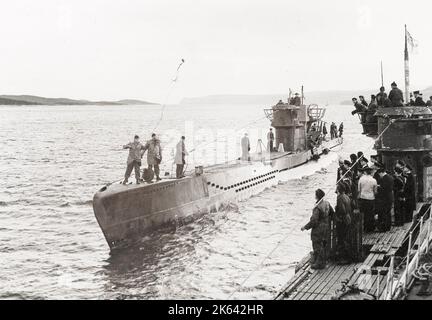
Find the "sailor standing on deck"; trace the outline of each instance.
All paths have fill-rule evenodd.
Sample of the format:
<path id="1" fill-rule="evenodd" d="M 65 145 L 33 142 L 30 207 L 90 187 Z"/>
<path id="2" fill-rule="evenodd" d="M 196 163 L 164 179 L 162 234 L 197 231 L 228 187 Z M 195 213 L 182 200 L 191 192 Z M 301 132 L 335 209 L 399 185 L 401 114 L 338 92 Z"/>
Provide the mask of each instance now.
<path id="1" fill-rule="evenodd" d="M 378 189 L 378 195 L 380 199 L 380 202 L 382 206 L 378 212 L 378 216 L 379 232 L 385 232 L 391 230 L 391 210 L 393 205 L 394 199 L 393 191 L 394 187 L 394 179 L 389 174 L 388 175 L 383 167 L 377 171 L 380 177 L 380 183 Z"/>
<path id="2" fill-rule="evenodd" d="M 333 122 L 332 121 L 330 128 L 331 139 L 333 139 L 337 137 L 337 127 L 335 123 Z"/>
<path id="3" fill-rule="evenodd" d="M 365 105 L 358 102 L 357 98 L 352 98 L 352 101 L 355 108 L 356 109 L 351 112 L 352 115 L 356 114 L 360 114 L 361 123 L 363 124 L 363 134 L 367 133 L 366 132 L 365 129 L 364 124 L 366 121 L 366 116 L 367 108 Z"/>
<path id="4" fill-rule="evenodd" d="M 125 174 L 125 178 L 123 182 L 123 184 L 127 184 L 128 183 L 128 179 L 130 176 L 133 169 L 135 169 L 135 173 L 136 183 L 140 185 L 140 175 L 141 157 L 142 159 L 141 153 L 143 149 L 144 151 L 144 146 L 140 143 L 138 134 L 134 136 L 134 141 L 128 144 L 123 146 L 123 149 L 129 149 L 129 153 L 127 161 L 127 166 Z"/>
<path id="5" fill-rule="evenodd" d="M 301 104 L 301 99 L 299 94 L 297 93 L 295 93 L 294 99 L 293 101 L 295 106 L 300 106 Z"/>
<path id="6" fill-rule="evenodd" d="M 324 200 L 325 193 L 321 189 L 317 189 L 315 192 L 316 203 L 313 209 L 313 212 L 309 222 L 305 226 L 301 228 L 302 231 L 311 229 L 311 237 L 313 250 L 313 254 L 311 264 L 311 269 L 321 269 L 325 268 L 326 264 L 326 256 L 327 244 L 329 232 L 329 217 L 334 214 L 334 210 L 328 201 Z"/>
<path id="7" fill-rule="evenodd" d="M 394 221 L 396 226 L 402 226 L 404 223 L 404 216 L 405 218 L 404 209 L 405 209 L 404 202 L 405 201 L 404 196 L 404 191 L 405 181 L 402 175 L 402 169 L 397 166 L 394 170 Z"/>
<path id="8" fill-rule="evenodd" d="M 404 219 L 403 219 L 405 223 L 412 222 L 413 218 L 413 214 L 416 209 L 416 184 L 414 176 L 412 172 L 412 167 L 406 164 L 403 168 L 403 174 L 405 178 L 404 195 L 405 200 L 404 205 Z"/>
<path id="9" fill-rule="evenodd" d="M 184 177 L 184 167 L 186 162 L 185 160 L 185 156 L 189 154 L 186 150 L 185 145 L 185 138 L 183 135 L 178 143 L 177 142 L 176 149 L 175 157 L 176 169 L 176 178 L 179 179 Z"/>
<path id="10" fill-rule="evenodd" d="M 341 123 L 338 130 L 339 132 L 339 137 L 342 137 L 343 136 L 343 132 L 344 128 L 343 122 L 341 122 Z"/>
<path id="11" fill-rule="evenodd" d="M 351 204 L 351 199 L 346 194 L 344 186 L 341 184 L 337 184 L 337 203 L 335 209 L 336 234 L 337 236 L 337 259 L 339 264 L 347 264 L 351 262 L 351 257 L 350 253 L 349 242 L 347 238 L 348 234 L 349 227 L 351 223 L 351 215 L 352 211 Z"/>
<path id="12" fill-rule="evenodd" d="M 385 91 L 385 87 L 381 87 L 380 90 L 380 91 L 376 96 L 378 106 L 385 106 L 385 102 L 387 99 L 387 93 Z"/>
<path id="13" fill-rule="evenodd" d="M 268 150 L 269 152 L 273 152 L 274 148 L 274 142 L 275 138 L 274 134 L 272 130 L 272 128 L 270 128 L 270 130 L 267 135 L 268 146 Z"/>
<path id="14" fill-rule="evenodd" d="M 390 92 L 388 97 L 391 102 L 391 106 L 394 107 L 401 107 L 405 106 L 403 104 L 404 101 L 403 96 L 403 92 L 398 88 L 396 83 L 394 81 L 391 85 L 392 88 Z"/>
<path id="15" fill-rule="evenodd" d="M 375 211 L 374 207 L 375 203 L 375 196 L 377 193 L 377 182 L 371 175 L 372 169 L 368 168 L 363 169 L 359 169 L 359 171 L 364 173 L 360 178 L 358 184 L 358 189 L 359 207 L 360 211 L 363 215 L 364 219 L 364 232 L 371 232 L 375 230 L 374 215 Z"/>
<path id="16" fill-rule="evenodd" d="M 325 123 L 324 122 L 322 129 L 323 140 L 325 141 L 326 137 L 326 136 L 328 133 L 327 128 Z"/>
<path id="17" fill-rule="evenodd" d="M 416 106 L 426 106 L 426 104 L 423 99 L 422 96 L 422 94 L 418 91 L 414 91 L 414 94 L 415 100 L 413 105 Z"/>
<path id="18" fill-rule="evenodd" d="M 245 161 L 250 161 L 249 150 L 250 152 L 250 143 L 247 132 L 246 132 L 241 140 L 242 153 L 242 157 L 241 159 Z"/>
<path id="19" fill-rule="evenodd" d="M 367 108 L 369 104 L 368 104 L 363 95 L 361 95 L 360 97 L 359 95 L 360 103 L 366 107 Z"/>
<path id="20" fill-rule="evenodd" d="M 147 142 L 144 147 L 143 152 L 148 151 L 147 153 L 147 157 L 148 169 L 155 172 L 154 173 L 157 181 L 161 180 L 160 175 L 160 170 L 159 166 L 162 160 L 162 151 L 160 143 L 160 141 L 157 137 L 155 133 L 152 134 L 152 139 L 148 141 Z"/>

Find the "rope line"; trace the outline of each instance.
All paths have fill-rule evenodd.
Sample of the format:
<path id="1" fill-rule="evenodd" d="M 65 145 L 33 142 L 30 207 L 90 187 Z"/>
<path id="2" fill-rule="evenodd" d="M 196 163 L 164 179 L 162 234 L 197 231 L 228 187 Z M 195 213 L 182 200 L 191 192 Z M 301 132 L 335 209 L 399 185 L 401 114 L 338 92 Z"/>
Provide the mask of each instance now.
<path id="1" fill-rule="evenodd" d="M 171 81 L 167 94 L 162 105 L 160 117 L 158 121 L 152 131 L 153 132 L 155 132 L 158 127 L 163 119 L 164 113 L 168 99 L 172 92 L 176 83 L 177 83 L 178 78 L 180 70 L 180 69 L 185 62 L 185 61 L 186 60 L 182 59 L 176 70 L 175 76 L 174 77 Z"/>

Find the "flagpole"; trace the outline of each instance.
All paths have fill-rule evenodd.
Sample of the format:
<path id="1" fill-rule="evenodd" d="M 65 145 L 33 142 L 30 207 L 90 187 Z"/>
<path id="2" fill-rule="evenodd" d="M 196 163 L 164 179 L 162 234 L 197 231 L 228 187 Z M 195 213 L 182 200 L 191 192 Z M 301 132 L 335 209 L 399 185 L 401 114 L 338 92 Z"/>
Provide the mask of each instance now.
<path id="1" fill-rule="evenodd" d="M 409 88 L 410 84 L 409 77 L 409 56 L 408 52 L 407 33 L 407 27 L 405 23 L 405 50 L 404 54 L 405 72 L 405 102 L 408 103 L 409 103 L 410 99 L 409 94 Z"/>
<path id="2" fill-rule="evenodd" d="M 382 88 L 384 85 L 383 70 L 383 64 L 381 60 L 381 84 Z"/>

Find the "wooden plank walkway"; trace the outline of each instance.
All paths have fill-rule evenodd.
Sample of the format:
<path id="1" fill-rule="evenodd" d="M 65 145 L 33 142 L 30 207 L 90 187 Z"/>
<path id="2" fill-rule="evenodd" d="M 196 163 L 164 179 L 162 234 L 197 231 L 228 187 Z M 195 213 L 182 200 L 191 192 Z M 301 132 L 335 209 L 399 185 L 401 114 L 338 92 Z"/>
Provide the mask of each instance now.
<path id="1" fill-rule="evenodd" d="M 275 299 L 306 300 L 329 300 L 335 298 L 341 291 L 345 285 L 354 286 L 375 297 L 380 297 L 383 293 L 385 289 L 389 264 L 389 258 L 390 254 L 394 254 L 402 245 L 412 224 L 408 223 L 399 227 L 393 227 L 389 232 L 383 233 L 376 232 L 363 235 L 363 246 L 370 249 L 368 254 L 364 262 L 346 265 L 338 265 L 333 262 L 328 263 L 326 268 L 322 270 L 311 270 L 309 263 L 310 255 L 304 258 L 299 264 L 296 269 L 296 273 L 284 287 Z"/>

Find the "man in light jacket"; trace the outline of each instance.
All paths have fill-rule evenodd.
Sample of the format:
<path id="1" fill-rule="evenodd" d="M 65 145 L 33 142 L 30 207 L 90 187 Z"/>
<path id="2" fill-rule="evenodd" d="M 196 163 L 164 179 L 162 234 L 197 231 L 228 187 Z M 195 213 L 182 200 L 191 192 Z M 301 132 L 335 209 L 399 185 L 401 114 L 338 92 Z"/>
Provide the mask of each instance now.
<path id="1" fill-rule="evenodd" d="M 179 179 L 184 177 L 184 174 L 185 157 L 188 154 L 185 147 L 185 136 L 182 136 L 179 142 L 177 143 L 176 148 L 175 158 L 176 168 L 176 178 Z"/>
<path id="2" fill-rule="evenodd" d="M 148 169 L 154 171 L 155 176 L 157 181 L 161 180 L 160 175 L 160 171 L 159 166 L 162 160 L 162 151 L 160 143 L 160 141 L 157 137 L 155 133 L 152 134 L 152 139 L 148 141 L 147 142 L 144 147 L 143 152 L 148 151 L 147 153 L 147 157 Z"/>

